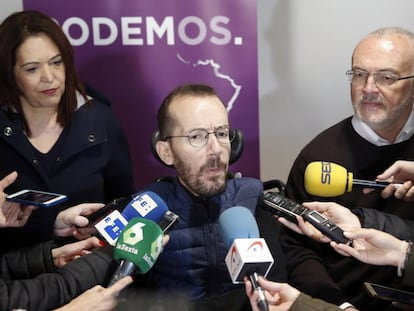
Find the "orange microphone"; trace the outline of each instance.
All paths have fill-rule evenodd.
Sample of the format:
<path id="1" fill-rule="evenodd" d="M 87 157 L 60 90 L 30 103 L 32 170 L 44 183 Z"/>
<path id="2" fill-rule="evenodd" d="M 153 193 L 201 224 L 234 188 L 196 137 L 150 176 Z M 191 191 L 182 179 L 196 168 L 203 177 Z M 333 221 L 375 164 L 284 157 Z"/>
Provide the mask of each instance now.
<path id="1" fill-rule="evenodd" d="M 387 182 L 354 179 L 352 172 L 348 172 L 347 169 L 340 165 L 332 162 L 316 161 L 308 164 L 305 170 L 304 177 L 304 182 L 305 190 L 310 194 L 322 197 L 330 197 L 339 196 L 352 191 L 354 185 L 361 186 L 365 188 L 384 188 L 391 183 Z M 402 184 L 393 184 L 397 187 Z"/>

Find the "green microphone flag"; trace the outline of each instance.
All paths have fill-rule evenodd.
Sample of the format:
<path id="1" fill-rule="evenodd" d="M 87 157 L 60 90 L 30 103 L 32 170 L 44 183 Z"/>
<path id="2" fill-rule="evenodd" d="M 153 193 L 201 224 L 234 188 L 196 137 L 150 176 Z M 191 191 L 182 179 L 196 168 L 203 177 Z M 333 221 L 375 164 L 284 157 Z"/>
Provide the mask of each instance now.
<path id="1" fill-rule="evenodd" d="M 163 237 L 163 233 L 159 226 L 153 221 L 143 218 L 133 218 L 123 230 L 118 239 L 114 251 L 114 259 L 128 261 L 134 264 L 137 268 L 137 273 L 144 274 L 151 269 L 157 259 L 163 248 L 162 243 Z"/>

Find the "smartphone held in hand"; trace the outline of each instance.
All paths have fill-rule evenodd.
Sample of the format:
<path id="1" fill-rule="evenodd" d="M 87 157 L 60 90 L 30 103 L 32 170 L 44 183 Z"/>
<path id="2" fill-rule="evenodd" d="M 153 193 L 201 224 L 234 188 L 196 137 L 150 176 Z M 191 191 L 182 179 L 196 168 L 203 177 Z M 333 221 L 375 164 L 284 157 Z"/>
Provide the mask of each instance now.
<path id="1" fill-rule="evenodd" d="M 9 195 L 6 198 L 7 201 L 15 202 L 26 205 L 32 205 L 40 207 L 50 207 L 63 202 L 67 200 L 67 196 L 62 194 L 53 193 L 35 190 L 31 190 L 25 189 Z"/>

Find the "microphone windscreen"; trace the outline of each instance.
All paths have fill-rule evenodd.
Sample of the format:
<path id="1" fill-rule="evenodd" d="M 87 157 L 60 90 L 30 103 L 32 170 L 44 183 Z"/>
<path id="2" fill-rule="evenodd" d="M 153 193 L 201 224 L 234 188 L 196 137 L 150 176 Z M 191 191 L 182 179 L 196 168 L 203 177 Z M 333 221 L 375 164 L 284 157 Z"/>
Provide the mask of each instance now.
<path id="1" fill-rule="evenodd" d="M 235 239 L 250 238 L 259 238 L 260 236 L 258 226 L 256 221 L 251 211 L 245 207 L 240 206 L 236 206 L 227 209 L 221 214 L 218 221 L 221 235 L 224 241 L 227 248 L 230 248 L 232 244 Z"/>
<path id="2" fill-rule="evenodd" d="M 151 269 L 163 248 L 162 244 L 163 236 L 161 228 L 154 222 L 150 220 L 142 218 L 133 218 L 127 225 L 121 233 L 116 243 L 114 250 L 114 258 L 118 260 L 124 260 L 133 263 L 138 269 L 138 273 L 144 274 Z"/>
<path id="3" fill-rule="evenodd" d="M 323 197 L 332 197 L 341 195 L 352 190 L 352 186 L 353 174 L 347 172 L 346 168 L 332 162 L 316 161 L 308 164 L 305 170 L 304 177 L 304 186 L 306 191 L 310 194 Z"/>
<path id="4" fill-rule="evenodd" d="M 168 210 L 167 204 L 165 202 L 160 196 L 155 193 L 150 191 L 146 191 L 135 196 L 132 201 L 130 201 L 121 214 L 128 220 L 129 220 L 135 217 L 140 217 L 148 219 L 158 223 L 164 215 Z"/>

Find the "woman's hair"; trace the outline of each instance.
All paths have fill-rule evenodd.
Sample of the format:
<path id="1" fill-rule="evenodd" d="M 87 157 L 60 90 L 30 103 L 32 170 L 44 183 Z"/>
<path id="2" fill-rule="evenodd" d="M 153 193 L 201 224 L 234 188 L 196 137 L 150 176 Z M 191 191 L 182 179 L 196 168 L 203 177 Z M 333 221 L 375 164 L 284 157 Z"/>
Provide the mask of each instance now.
<path id="1" fill-rule="evenodd" d="M 24 129 L 30 136 L 30 130 L 23 114 L 19 96 L 21 92 L 16 82 L 14 71 L 17 50 L 27 38 L 39 35 L 46 35 L 57 47 L 61 55 L 63 63 L 65 67 L 65 89 L 58 106 L 57 121 L 61 126 L 65 127 L 70 123 L 77 108 L 77 99 L 76 90 L 87 100 L 87 96 L 75 70 L 73 49 L 69 41 L 57 23 L 45 14 L 37 11 L 20 11 L 12 14 L 6 18 L 0 26 L 0 106 L 12 111 L 16 111 L 22 119 Z"/>

